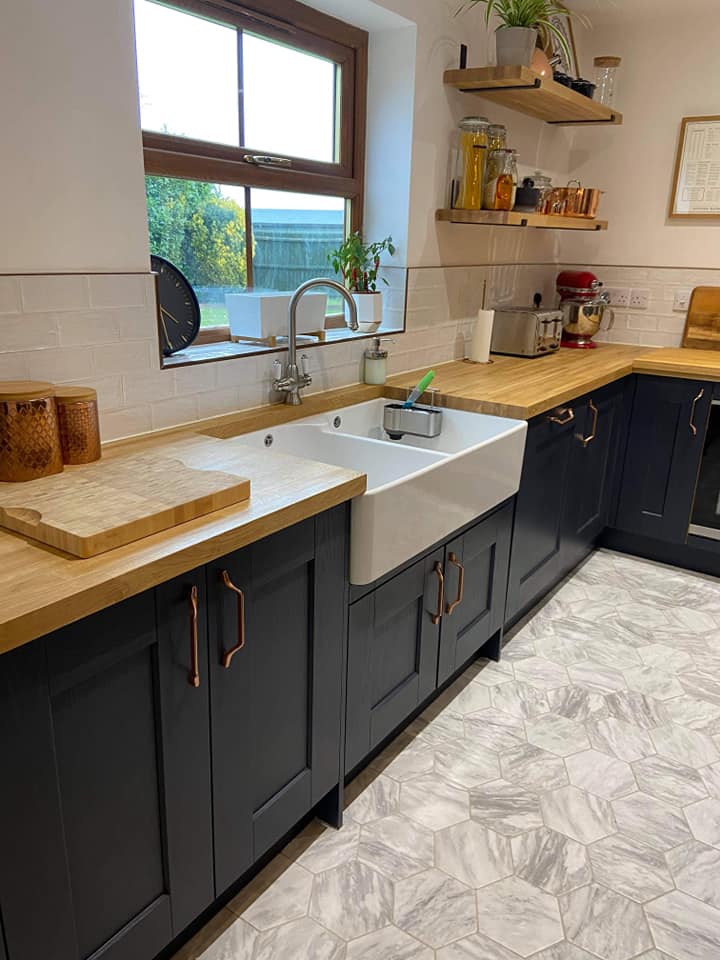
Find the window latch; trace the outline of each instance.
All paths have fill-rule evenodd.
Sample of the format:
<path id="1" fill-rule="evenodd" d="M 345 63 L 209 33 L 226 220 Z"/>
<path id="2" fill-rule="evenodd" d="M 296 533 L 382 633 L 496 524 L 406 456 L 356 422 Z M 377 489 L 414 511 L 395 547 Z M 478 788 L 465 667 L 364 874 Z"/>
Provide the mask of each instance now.
<path id="1" fill-rule="evenodd" d="M 252 154 L 245 154 L 243 157 L 244 162 L 257 166 L 278 167 L 287 168 L 292 167 L 292 162 L 289 158 L 275 156 Z"/>

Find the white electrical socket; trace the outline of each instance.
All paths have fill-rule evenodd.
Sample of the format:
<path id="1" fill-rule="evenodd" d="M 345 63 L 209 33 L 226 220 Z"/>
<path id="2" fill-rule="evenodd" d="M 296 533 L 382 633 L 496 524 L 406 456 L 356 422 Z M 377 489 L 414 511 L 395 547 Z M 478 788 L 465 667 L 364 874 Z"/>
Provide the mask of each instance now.
<path id="1" fill-rule="evenodd" d="M 631 292 L 629 288 L 614 288 L 604 287 L 602 291 L 609 295 L 610 299 L 610 305 L 616 307 L 629 307 L 630 303 L 630 294 Z"/>
<path id="2" fill-rule="evenodd" d="M 690 301 L 691 293 L 691 289 L 683 289 L 675 291 L 673 303 L 673 311 L 681 312 L 685 312 L 688 310 Z"/>
<path id="3" fill-rule="evenodd" d="M 650 289 L 640 288 L 633 288 L 630 292 L 630 302 L 629 304 L 631 309 L 647 309 L 649 305 L 650 293 Z"/>

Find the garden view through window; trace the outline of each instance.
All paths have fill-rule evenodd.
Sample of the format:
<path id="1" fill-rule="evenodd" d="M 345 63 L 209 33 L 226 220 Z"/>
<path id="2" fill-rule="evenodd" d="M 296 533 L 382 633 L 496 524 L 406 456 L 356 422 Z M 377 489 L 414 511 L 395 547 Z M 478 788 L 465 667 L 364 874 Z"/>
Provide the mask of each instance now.
<path id="1" fill-rule="evenodd" d="M 151 252 L 172 261 L 187 277 L 199 298 L 203 329 L 228 327 L 227 296 L 251 288 L 256 291 L 290 291 L 312 276 L 333 276 L 327 254 L 340 243 L 351 225 L 348 215 L 360 191 L 355 180 L 346 176 L 352 162 L 341 122 L 349 116 L 341 101 L 348 95 L 347 68 L 339 45 L 326 41 L 330 56 L 321 55 L 302 33 L 279 34 L 276 29 L 224 22 L 224 13 L 214 8 L 216 17 L 182 9 L 183 2 L 170 6 L 150 0 L 134 0 L 141 117 L 146 149 L 146 189 Z M 328 316 L 342 313 L 340 297 L 328 296 Z M 337 175 L 338 195 L 329 195 L 327 180 Z M 277 157 L 271 164 L 255 162 L 256 155 Z M 309 186 L 307 191 L 291 189 L 295 183 Z M 148 137 L 154 150 L 148 163 Z"/>

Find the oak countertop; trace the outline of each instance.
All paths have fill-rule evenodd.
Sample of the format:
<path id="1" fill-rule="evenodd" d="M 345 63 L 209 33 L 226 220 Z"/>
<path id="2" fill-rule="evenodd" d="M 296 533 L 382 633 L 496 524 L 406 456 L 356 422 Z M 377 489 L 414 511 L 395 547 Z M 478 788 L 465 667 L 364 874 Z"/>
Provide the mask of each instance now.
<path id="1" fill-rule="evenodd" d="M 244 448 L 241 471 L 252 480 L 251 501 L 225 509 L 88 560 L 77 559 L 10 532 L 0 531 L 0 654 L 168 580 L 363 493 L 367 478 L 351 471 L 298 458 L 284 458 L 283 470 L 269 465 L 267 457 Z M 496 356 L 492 365 L 481 366 L 458 361 L 436 367 L 437 401 L 449 407 L 526 420 L 634 372 L 720 381 L 720 352 L 600 344 L 594 351 L 562 350 L 556 355 L 532 360 Z M 402 399 L 426 370 L 391 377 L 386 387 L 359 385 L 307 397 L 302 407 L 276 406 L 244 411 L 193 425 L 105 446 L 104 456 L 111 457 L 157 446 L 193 433 L 225 438 L 385 395 Z"/>

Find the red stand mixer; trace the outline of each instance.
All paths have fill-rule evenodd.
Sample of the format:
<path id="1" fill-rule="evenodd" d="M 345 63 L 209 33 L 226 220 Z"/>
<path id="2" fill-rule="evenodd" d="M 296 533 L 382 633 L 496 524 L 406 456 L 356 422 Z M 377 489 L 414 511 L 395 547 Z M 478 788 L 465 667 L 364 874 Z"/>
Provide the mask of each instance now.
<path id="1" fill-rule="evenodd" d="M 600 329 L 606 310 L 609 316 L 608 331 L 613 327 L 614 318 L 609 306 L 609 294 L 601 292 L 602 283 L 590 270 L 566 270 L 558 274 L 555 285 L 560 298 L 559 308 L 563 314 L 563 331 L 561 343 L 563 347 L 586 349 L 592 349 L 597 346 L 592 339 Z"/>

